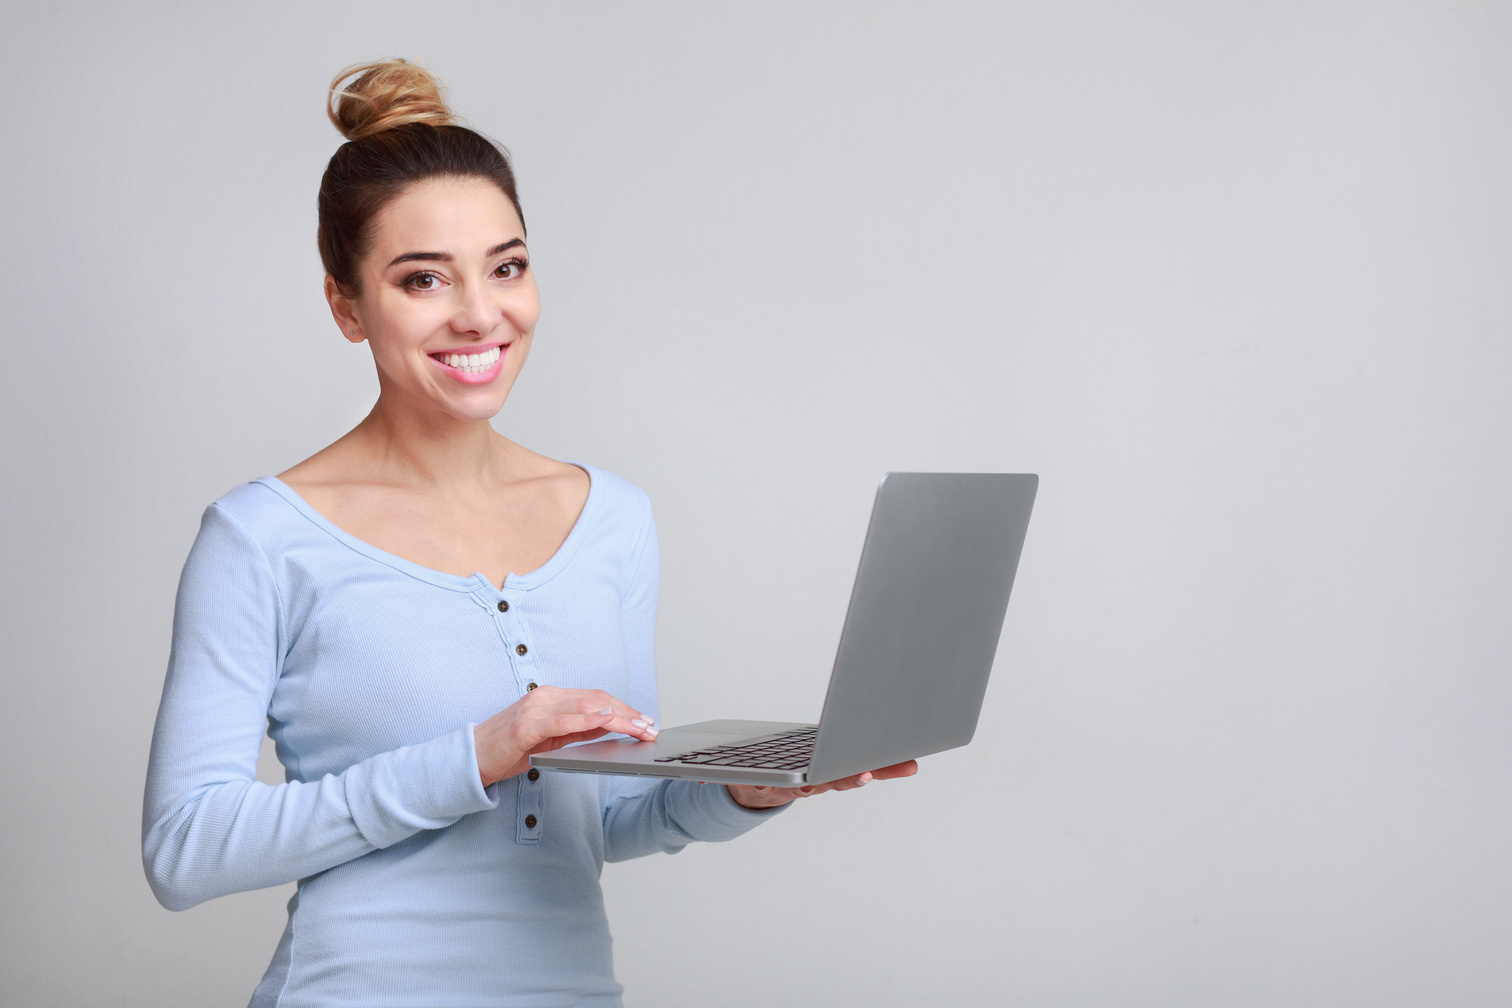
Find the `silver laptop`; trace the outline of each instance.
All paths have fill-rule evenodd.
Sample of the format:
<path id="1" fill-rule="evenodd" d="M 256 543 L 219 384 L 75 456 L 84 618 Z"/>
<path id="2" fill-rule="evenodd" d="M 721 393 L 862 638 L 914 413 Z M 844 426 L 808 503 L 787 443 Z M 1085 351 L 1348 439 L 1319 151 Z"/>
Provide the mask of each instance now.
<path id="1" fill-rule="evenodd" d="M 827 782 L 965 745 L 974 734 L 1038 485 L 1037 475 L 888 473 L 878 489 L 835 662 L 819 724 L 718 719 L 664 730 L 651 742 L 619 737 L 569 747 L 530 758 L 533 766 L 561 770 L 793 787 Z"/>

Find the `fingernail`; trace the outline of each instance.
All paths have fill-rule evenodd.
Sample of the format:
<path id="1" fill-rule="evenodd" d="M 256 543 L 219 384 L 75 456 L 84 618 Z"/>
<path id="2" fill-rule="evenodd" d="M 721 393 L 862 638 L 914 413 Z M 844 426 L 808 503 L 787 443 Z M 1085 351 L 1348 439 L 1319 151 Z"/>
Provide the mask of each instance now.
<path id="1" fill-rule="evenodd" d="M 811 786 L 804 786 L 799 789 L 801 793 L 805 794 L 809 794 L 813 792 L 814 788 Z"/>
<path id="2" fill-rule="evenodd" d="M 871 782 L 872 778 L 869 776 L 864 776 L 857 779 L 857 786 L 863 786 Z"/>
<path id="3" fill-rule="evenodd" d="M 648 727 L 643 730 L 644 734 L 653 737 L 659 736 L 659 731 L 654 728 Z"/>
<path id="4" fill-rule="evenodd" d="M 613 708 L 607 708 L 598 712 L 599 716 L 609 715 L 613 714 Z"/>
<path id="5" fill-rule="evenodd" d="M 632 719 L 630 723 L 635 727 L 644 729 L 651 727 L 651 722 L 644 719 Z"/>

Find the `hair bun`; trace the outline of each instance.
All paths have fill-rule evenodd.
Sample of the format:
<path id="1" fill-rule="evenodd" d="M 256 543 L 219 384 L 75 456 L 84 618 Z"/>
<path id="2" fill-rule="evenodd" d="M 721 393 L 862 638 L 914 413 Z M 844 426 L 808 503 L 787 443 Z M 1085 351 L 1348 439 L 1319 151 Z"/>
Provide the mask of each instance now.
<path id="1" fill-rule="evenodd" d="M 440 126 L 453 124 L 454 118 L 443 97 L 441 84 L 429 71 L 403 58 L 346 67 L 332 80 L 331 89 L 335 102 L 328 104 L 328 113 L 332 121 L 347 140 L 355 141 L 398 126 L 419 122 Z M 354 75 L 358 78 L 344 89 L 339 85 Z"/>

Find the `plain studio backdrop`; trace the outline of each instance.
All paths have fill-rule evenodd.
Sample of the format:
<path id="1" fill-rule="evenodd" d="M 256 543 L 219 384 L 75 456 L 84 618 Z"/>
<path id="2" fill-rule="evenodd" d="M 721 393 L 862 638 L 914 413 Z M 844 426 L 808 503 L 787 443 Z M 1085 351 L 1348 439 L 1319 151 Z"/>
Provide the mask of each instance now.
<path id="1" fill-rule="evenodd" d="M 1038 471 L 1043 482 L 977 740 L 926 761 L 918 778 L 812 801 L 738 841 L 605 868 L 619 973 L 633 1008 L 776 1005 L 1335 1006 L 1487 1005 L 1512 1000 L 1512 768 L 1509 547 L 1512 7 L 1497 2 L 706 4 L 8 4 L 4 17 L 3 293 L 5 326 L 3 868 L 0 1002 L 8 1006 L 242 1005 L 271 956 L 291 887 L 232 896 L 174 915 L 153 901 L 139 865 L 139 807 L 178 574 L 205 505 L 241 481 L 286 469 L 361 418 L 377 390 L 367 349 L 346 344 L 327 315 L 314 243 L 316 183 L 339 139 L 320 109 L 325 84 L 342 64 L 391 55 L 417 57 L 448 83 L 458 113 L 514 151 L 543 303 L 536 348 L 497 428 L 538 451 L 609 467 L 650 491 L 665 551 L 659 647 L 664 724 L 722 716 L 817 717 L 876 480 L 885 470 Z"/>

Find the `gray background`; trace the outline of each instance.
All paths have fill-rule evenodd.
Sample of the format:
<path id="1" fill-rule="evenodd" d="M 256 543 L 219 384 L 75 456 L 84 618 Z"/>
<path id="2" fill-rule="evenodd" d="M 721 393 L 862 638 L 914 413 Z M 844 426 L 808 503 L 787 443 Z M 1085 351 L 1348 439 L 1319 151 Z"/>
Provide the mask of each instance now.
<path id="1" fill-rule="evenodd" d="M 629 1005 L 1387 1006 L 1506 1003 L 1512 995 L 1509 627 L 1509 212 L 1512 7 L 1502 3 L 710 4 L 7 4 L 3 203 L 5 700 L 0 1001 L 12 1006 L 242 1004 L 273 950 L 288 889 L 238 895 L 174 915 L 154 904 L 138 864 L 139 801 L 178 573 L 204 505 L 241 480 L 282 469 L 334 439 L 366 411 L 376 388 L 365 349 L 348 346 L 327 317 L 313 242 L 315 185 L 339 139 L 319 110 L 325 82 L 345 62 L 417 55 L 450 85 L 458 112 L 514 149 L 544 307 L 534 356 L 497 427 L 542 452 L 602 464 L 645 486 L 656 503 L 665 552 L 661 652 L 665 720 L 816 715 L 876 478 L 886 469 L 1037 471 L 1044 481 L 979 738 L 907 781 L 811 802 L 742 840 L 605 870 Z"/>

